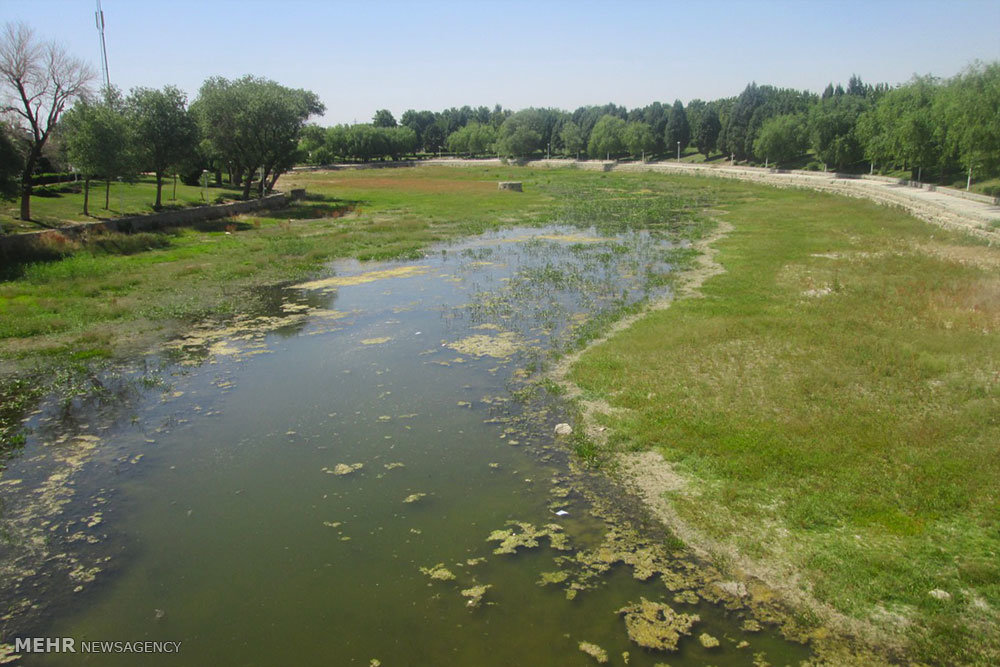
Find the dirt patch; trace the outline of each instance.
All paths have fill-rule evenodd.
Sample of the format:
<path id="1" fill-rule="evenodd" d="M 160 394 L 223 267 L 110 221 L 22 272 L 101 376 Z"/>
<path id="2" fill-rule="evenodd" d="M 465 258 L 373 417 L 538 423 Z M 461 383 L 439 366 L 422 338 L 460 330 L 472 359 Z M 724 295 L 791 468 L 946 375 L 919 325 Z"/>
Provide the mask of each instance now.
<path id="1" fill-rule="evenodd" d="M 383 176 L 349 176 L 324 179 L 310 178 L 304 182 L 309 185 L 337 186 L 351 189 L 364 190 L 392 189 L 408 192 L 415 192 L 439 194 L 450 193 L 484 193 L 494 194 L 497 188 L 496 181 L 473 181 L 417 178 L 398 174 Z"/>

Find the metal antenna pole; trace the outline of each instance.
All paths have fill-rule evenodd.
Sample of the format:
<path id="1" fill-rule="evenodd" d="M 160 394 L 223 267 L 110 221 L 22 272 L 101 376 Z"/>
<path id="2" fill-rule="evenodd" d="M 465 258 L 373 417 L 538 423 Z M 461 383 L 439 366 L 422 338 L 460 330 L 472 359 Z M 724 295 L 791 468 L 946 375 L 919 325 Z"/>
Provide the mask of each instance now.
<path id="1" fill-rule="evenodd" d="M 95 14 L 96 25 L 100 36 L 101 54 L 101 70 L 105 92 L 109 89 L 110 85 L 104 28 L 105 28 L 104 16 L 101 7 L 101 0 L 96 0 L 96 4 L 97 10 Z"/>

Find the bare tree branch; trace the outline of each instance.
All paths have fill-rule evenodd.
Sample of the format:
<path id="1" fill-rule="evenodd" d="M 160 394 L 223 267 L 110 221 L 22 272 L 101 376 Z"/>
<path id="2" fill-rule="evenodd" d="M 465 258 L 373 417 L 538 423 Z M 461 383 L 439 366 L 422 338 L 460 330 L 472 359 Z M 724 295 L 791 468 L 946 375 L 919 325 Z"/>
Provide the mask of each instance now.
<path id="1" fill-rule="evenodd" d="M 14 125 L 30 137 L 25 155 L 21 186 L 21 219 L 30 219 L 31 177 L 44 146 L 66 106 L 72 99 L 86 94 L 94 73 L 88 64 L 66 53 L 65 49 L 54 42 L 39 43 L 35 40 L 33 29 L 22 23 L 7 23 L 0 34 L 0 83 L 4 96 L 3 111 L 15 121 Z"/>

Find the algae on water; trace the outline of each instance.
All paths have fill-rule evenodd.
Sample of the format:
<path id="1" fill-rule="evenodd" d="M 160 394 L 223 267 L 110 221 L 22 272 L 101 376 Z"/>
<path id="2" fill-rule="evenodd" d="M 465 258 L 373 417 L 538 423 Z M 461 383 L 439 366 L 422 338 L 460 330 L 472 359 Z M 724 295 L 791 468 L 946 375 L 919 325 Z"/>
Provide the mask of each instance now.
<path id="1" fill-rule="evenodd" d="M 479 607 L 487 590 L 493 587 L 488 584 L 486 585 L 480 585 L 459 591 L 462 596 L 468 598 L 466 604 L 467 607 L 474 608 Z"/>
<path id="2" fill-rule="evenodd" d="M 648 648 L 667 651 L 676 651 L 679 639 L 683 636 L 690 634 L 690 628 L 701 619 L 698 615 L 679 614 L 666 604 L 653 602 L 642 597 L 640 602 L 619 609 L 617 613 L 624 615 L 626 627 L 630 639 L 639 645 Z"/>
<path id="3" fill-rule="evenodd" d="M 451 571 L 444 567 L 444 563 L 439 563 L 430 568 L 421 567 L 420 572 L 430 577 L 431 579 L 439 581 L 448 581 L 453 580 L 457 577 Z"/>
<path id="4" fill-rule="evenodd" d="M 559 550 L 570 550 L 568 539 L 560 525 L 556 524 L 547 524 L 540 529 L 528 522 L 508 521 L 507 525 L 515 526 L 506 530 L 494 530 L 486 540 L 490 542 L 500 542 L 493 554 L 515 554 L 518 548 L 532 549 L 539 546 L 538 540 L 545 537 L 549 539 L 551 548 Z"/>
<path id="5" fill-rule="evenodd" d="M 363 468 L 363 463 L 358 463 L 350 464 L 338 463 L 332 470 L 324 466 L 323 471 L 329 474 L 333 474 L 339 476 L 349 475 Z"/>
<path id="6" fill-rule="evenodd" d="M 608 655 L 606 650 L 595 644 L 588 642 L 579 642 L 579 650 L 594 658 L 595 661 L 601 664 L 608 663 Z"/>

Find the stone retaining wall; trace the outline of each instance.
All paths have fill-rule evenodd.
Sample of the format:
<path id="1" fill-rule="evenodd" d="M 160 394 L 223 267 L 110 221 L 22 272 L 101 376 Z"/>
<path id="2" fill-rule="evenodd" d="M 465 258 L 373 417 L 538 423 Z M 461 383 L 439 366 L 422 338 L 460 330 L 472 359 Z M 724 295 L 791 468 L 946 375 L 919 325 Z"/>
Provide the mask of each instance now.
<path id="1" fill-rule="evenodd" d="M 296 190 L 291 193 L 274 193 L 263 198 L 222 204 L 191 207 L 145 215 L 133 216 L 90 222 L 76 223 L 55 229 L 6 235 L 0 235 L 0 261 L 14 261 L 30 257 L 39 251 L 53 248 L 72 240 L 76 240 L 94 232 L 114 232 L 127 233 L 144 232 L 224 218 L 259 210 L 279 208 L 287 205 L 290 200 L 304 197 L 305 190 Z"/>

